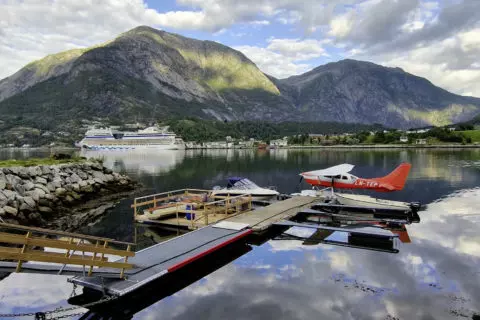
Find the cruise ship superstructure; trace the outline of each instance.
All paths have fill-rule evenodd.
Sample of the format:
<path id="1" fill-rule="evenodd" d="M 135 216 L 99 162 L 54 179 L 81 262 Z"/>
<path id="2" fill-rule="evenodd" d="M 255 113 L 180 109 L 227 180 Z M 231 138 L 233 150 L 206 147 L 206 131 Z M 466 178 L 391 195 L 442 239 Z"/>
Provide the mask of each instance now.
<path id="1" fill-rule="evenodd" d="M 91 129 L 87 131 L 84 138 L 80 141 L 79 145 L 83 148 L 104 150 L 137 149 L 146 149 L 169 150 L 182 149 L 185 147 L 182 139 L 176 137 L 175 133 L 168 131 L 168 127 L 159 128 L 154 126 L 135 132 L 125 132 L 115 131 L 110 128 L 95 129 Z"/>

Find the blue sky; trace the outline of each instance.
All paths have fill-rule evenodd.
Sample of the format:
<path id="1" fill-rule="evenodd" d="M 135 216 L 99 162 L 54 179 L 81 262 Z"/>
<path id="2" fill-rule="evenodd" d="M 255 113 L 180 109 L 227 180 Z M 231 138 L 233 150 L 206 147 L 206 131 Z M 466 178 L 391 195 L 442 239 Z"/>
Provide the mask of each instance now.
<path id="1" fill-rule="evenodd" d="M 405 71 L 427 78 L 435 84 L 458 94 L 480 96 L 480 1 L 475 0 L 222 0 L 105 0 L 100 2 L 68 0 L 0 0 L 0 79 L 9 76 L 31 61 L 52 53 L 80 47 L 86 47 L 110 40 L 119 34 L 140 25 L 147 25 L 193 38 L 213 40 L 232 47 L 244 53 L 264 72 L 279 78 L 303 73 L 319 65 L 347 58 L 369 61 L 391 67 L 402 67 Z"/>

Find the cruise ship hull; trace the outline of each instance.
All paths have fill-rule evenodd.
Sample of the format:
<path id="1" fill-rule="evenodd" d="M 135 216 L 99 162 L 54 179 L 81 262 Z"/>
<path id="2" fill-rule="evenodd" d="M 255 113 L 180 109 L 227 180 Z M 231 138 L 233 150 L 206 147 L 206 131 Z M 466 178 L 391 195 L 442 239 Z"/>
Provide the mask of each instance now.
<path id="1" fill-rule="evenodd" d="M 119 144 L 105 145 L 85 144 L 81 144 L 82 148 L 93 150 L 150 150 L 177 150 L 184 149 L 184 146 L 176 144 L 169 144 L 161 145 L 163 144 L 155 145 L 136 145 L 124 144 L 126 145 Z"/>

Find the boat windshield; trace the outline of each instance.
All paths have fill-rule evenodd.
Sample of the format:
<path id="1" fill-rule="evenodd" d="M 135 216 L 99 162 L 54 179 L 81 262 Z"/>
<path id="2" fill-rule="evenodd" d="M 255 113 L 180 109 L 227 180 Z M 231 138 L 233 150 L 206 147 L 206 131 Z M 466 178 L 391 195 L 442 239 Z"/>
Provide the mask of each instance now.
<path id="1" fill-rule="evenodd" d="M 252 189 L 259 188 L 255 183 L 246 178 L 241 179 L 236 181 L 229 181 L 227 188 L 232 189 L 248 190 Z"/>

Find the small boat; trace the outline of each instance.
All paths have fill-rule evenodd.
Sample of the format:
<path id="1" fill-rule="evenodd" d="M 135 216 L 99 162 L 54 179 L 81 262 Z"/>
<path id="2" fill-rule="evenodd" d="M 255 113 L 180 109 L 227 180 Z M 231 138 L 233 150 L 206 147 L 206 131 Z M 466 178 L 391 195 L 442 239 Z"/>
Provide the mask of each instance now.
<path id="1" fill-rule="evenodd" d="M 212 191 L 211 196 L 234 196 L 244 194 L 249 194 L 256 200 L 267 200 L 277 196 L 280 193 L 270 187 L 271 188 L 264 188 L 260 187 L 249 179 L 241 177 L 229 177 L 227 187 L 223 188 L 219 186 L 215 186 Z"/>

